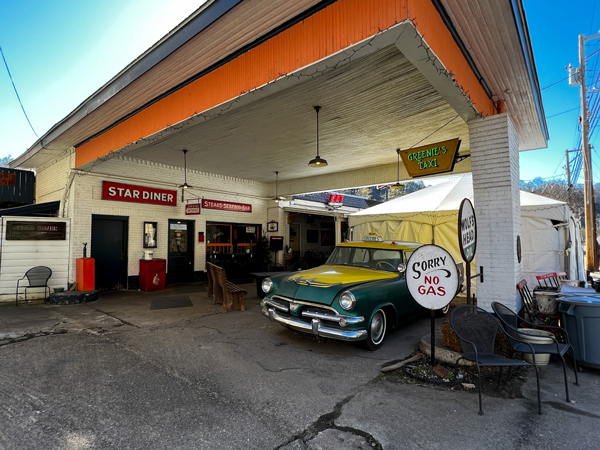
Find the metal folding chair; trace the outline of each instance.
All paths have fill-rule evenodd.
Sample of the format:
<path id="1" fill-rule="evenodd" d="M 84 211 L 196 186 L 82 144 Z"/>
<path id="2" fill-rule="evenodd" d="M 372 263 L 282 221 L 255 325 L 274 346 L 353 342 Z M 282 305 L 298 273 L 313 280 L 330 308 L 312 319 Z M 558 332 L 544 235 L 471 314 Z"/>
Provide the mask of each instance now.
<path id="1" fill-rule="evenodd" d="M 555 272 L 536 276 L 538 282 L 538 286 L 534 289 L 534 293 L 537 290 L 554 291 L 558 291 L 561 286 L 563 281 L 567 280 L 567 276 L 566 272 L 561 272 L 557 273 Z"/>

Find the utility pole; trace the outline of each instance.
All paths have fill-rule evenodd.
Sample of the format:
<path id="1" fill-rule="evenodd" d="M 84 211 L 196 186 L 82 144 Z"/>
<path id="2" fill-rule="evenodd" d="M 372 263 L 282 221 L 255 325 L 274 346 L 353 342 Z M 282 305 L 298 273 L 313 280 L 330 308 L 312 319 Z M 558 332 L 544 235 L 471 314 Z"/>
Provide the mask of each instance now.
<path id="1" fill-rule="evenodd" d="M 571 186 L 571 178 L 570 169 L 569 154 L 569 150 L 566 150 L 566 164 L 567 182 L 567 188 L 568 190 Z"/>
<path id="2" fill-rule="evenodd" d="M 587 103 L 585 41 L 600 37 L 600 33 L 586 39 L 582 33 L 579 37 L 579 80 L 581 88 L 581 117 L 582 139 L 582 153 L 584 172 L 585 221 L 586 235 L 586 268 L 588 273 L 598 271 L 598 259 L 596 234 L 595 203 L 593 185 L 591 153 L 589 142 L 589 121 Z"/>

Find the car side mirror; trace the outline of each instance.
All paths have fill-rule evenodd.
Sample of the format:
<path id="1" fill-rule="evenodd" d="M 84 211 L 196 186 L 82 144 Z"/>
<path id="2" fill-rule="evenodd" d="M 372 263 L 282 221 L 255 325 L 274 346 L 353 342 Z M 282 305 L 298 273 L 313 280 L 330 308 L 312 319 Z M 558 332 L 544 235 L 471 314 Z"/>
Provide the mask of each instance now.
<path id="1" fill-rule="evenodd" d="M 402 264 L 399 264 L 397 269 L 399 274 L 404 274 L 406 271 L 406 265 Z"/>

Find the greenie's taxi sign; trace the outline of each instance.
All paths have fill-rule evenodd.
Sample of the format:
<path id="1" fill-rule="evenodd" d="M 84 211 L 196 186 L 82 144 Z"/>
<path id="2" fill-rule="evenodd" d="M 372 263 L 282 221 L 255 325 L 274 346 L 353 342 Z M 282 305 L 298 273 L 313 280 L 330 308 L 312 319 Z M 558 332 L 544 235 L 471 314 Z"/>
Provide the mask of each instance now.
<path id="1" fill-rule="evenodd" d="M 434 174 L 449 172 L 453 171 L 456 156 L 461 142 L 457 137 L 456 139 L 449 140 L 425 146 L 399 151 L 403 163 L 411 177 L 417 177 Z"/>

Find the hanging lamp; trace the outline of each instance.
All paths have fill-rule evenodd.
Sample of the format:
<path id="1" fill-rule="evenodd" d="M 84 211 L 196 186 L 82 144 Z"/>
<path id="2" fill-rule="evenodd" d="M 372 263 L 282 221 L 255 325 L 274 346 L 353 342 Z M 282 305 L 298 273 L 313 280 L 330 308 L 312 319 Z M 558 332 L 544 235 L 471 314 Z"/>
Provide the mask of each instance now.
<path id="1" fill-rule="evenodd" d="M 185 149 L 183 149 L 184 157 L 184 184 L 178 186 L 178 188 L 184 189 L 188 189 L 193 187 L 189 185 L 187 183 L 187 156 L 186 158 L 187 150 Z"/>
<path id="2" fill-rule="evenodd" d="M 319 112 L 321 108 L 320 106 L 314 106 L 314 108 L 317 114 L 317 153 L 316 158 L 312 159 L 307 166 L 312 167 L 323 167 L 328 165 L 327 161 L 319 156 Z"/>
<path id="3" fill-rule="evenodd" d="M 183 203 L 184 199 L 184 193 L 186 189 L 190 189 L 193 187 L 187 184 L 187 150 L 183 148 L 184 158 L 184 184 L 178 186 L 178 188 L 182 189 L 181 196 L 181 200 Z"/>
<path id="4" fill-rule="evenodd" d="M 400 158 L 400 154 L 401 150 L 399 147 L 396 151 L 398 156 L 397 169 L 397 181 L 393 186 L 392 184 L 392 189 L 404 189 L 405 187 L 405 185 L 401 184 L 399 181 L 399 172 Z"/>
<path id="5" fill-rule="evenodd" d="M 279 172 L 277 171 L 275 171 L 276 177 L 276 196 L 272 199 L 276 202 L 282 201 L 285 200 L 285 197 L 280 197 L 278 194 L 278 176 Z"/>

